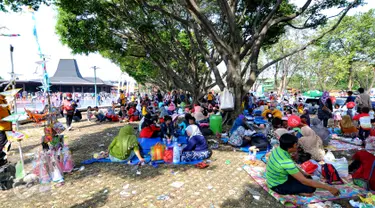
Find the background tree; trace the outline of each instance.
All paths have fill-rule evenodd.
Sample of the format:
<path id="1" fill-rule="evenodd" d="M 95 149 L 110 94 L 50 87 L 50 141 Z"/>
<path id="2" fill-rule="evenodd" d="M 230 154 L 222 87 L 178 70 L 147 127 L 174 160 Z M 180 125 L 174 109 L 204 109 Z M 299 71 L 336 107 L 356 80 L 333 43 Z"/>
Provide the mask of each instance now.
<path id="1" fill-rule="evenodd" d="M 336 63 L 341 63 L 336 65 L 339 70 L 344 69 L 345 76 L 343 80 L 348 80 L 347 86 L 342 89 L 352 90 L 353 86 L 360 83 L 355 83 L 356 77 L 365 75 L 362 73 L 356 73 L 356 67 L 362 69 L 367 66 L 367 71 L 373 78 L 369 64 L 373 63 L 375 56 L 375 29 L 374 25 L 375 19 L 375 10 L 372 9 L 365 13 L 360 13 L 353 16 L 346 16 L 340 25 L 335 31 L 328 35 L 319 42 L 320 50 L 321 52 L 333 57 Z"/>
<path id="2" fill-rule="evenodd" d="M 110 59 L 141 83 L 152 83 L 165 90 L 180 89 L 191 92 L 195 101 L 202 97 L 204 92 L 216 84 L 211 78 L 211 74 L 204 57 L 197 45 L 204 48 L 204 43 L 194 38 L 192 30 L 173 19 L 164 17 L 158 13 L 144 11 L 138 4 L 131 0 L 118 3 L 106 1 L 96 1 L 62 0 L 58 3 L 59 9 L 58 22 L 56 28 L 62 42 L 72 48 L 74 53 L 82 53 L 99 52 L 105 57 Z"/>

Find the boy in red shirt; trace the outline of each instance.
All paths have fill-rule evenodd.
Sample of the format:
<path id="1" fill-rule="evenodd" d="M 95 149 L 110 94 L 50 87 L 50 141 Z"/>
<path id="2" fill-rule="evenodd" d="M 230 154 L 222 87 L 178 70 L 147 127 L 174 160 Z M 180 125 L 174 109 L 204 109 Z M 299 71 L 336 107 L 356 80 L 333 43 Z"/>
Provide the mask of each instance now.
<path id="1" fill-rule="evenodd" d="M 360 121 L 361 118 L 366 117 L 370 117 L 369 112 L 370 109 L 368 107 L 364 107 L 360 110 L 363 111 L 359 114 L 354 116 L 353 119 L 354 120 Z M 359 126 L 359 136 L 358 136 L 361 140 L 365 140 L 368 136 L 369 138 L 371 127 L 370 129 L 366 129 L 362 128 L 361 123 Z"/>

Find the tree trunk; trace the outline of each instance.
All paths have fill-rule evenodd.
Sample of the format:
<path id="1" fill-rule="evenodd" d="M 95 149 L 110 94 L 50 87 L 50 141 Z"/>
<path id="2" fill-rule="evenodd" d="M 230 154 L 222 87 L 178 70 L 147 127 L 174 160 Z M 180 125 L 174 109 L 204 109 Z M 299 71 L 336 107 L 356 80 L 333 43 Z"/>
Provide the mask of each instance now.
<path id="1" fill-rule="evenodd" d="M 280 90 L 280 88 L 275 88 L 277 87 L 279 83 L 278 82 L 279 65 L 279 63 L 276 63 L 275 66 L 274 82 L 274 90 L 277 91 L 275 90 Z"/>
<path id="2" fill-rule="evenodd" d="M 242 106 L 243 88 L 243 84 L 241 74 L 241 67 L 239 55 L 234 54 L 230 58 L 229 56 L 226 62 L 228 72 L 227 81 L 227 85 L 229 89 L 233 89 L 232 93 L 234 93 L 234 111 L 232 116 L 230 117 L 234 118 L 238 116 L 238 115 L 242 113 Z"/>
<path id="3" fill-rule="evenodd" d="M 348 63 L 350 64 L 349 69 L 348 85 L 348 90 L 350 90 L 351 92 L 353 85 L 353 73 L 352 62 Z"/>
<path id="4" fill-rule="evenodd" d="M 368 95 L 369 94 L 371 90 L 374 85 L 375 81 L 375 66 L 373 69 L 373 78 L 367 90 Z"/>

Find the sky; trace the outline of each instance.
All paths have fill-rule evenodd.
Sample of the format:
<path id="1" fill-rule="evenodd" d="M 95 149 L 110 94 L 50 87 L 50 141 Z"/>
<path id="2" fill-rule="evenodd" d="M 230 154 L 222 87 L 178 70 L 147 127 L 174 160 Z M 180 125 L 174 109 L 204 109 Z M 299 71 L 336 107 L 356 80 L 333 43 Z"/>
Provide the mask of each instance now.
<path id="1" fill-rule="evenodd" d="M 32 19 L 32 14 L 27 11 L 19 13 L 0 13 L 0 27 L 4 26 L 8 28 L 5 30 L 0 30 L 0 33 L 13 34 L 20 34 L 21 36 L 12 38 L 0 36 L 0 77 L 7 79 L 10 78 L 11 65 L 9 47 L 11 43 L 14 47 L 13 57 L 15 74 L 19 74 L 20 79 L 28 79 L 40 77 L 42 72 L 40 68 L 36 70 L 38 65 L 34 62 L 40 61 L 38 49 L 33 33 L 34 22 Z M 47 62 L 47 70 L 50 77 L 55 73 L 59 59 L 73 58 L 77 60 L 81 74 L 85 77 L 94 77 L 94 71 L 90 68 L 94 65 L 100 67 L 97 71 L 97 76 L 104 80 L 117 80 L 121 73 L 120 68 L 103 57 L 99 54 L 81 55 L 73 55 L 67 46 L 62 45 L 55 31 L 56 18 L 57 14 L 56 9 L 52 7 L 41 6 L 39 10 L 35 13 L 37 30 L 41 47 L 42 53 L 49 56 L 49 62 Z M 348 14 L 351 15 L 360 12 L 365 12 L 370 9 L 375 7 L 375 0 L 367 0 L 367 5 L 363 7 L 354 9 Z M 299 6 L 303 5 L 306 0 L 294 0 L 293 2 Z M 334 14 L 338 11 L 332 10 L 327 12 Z"/>

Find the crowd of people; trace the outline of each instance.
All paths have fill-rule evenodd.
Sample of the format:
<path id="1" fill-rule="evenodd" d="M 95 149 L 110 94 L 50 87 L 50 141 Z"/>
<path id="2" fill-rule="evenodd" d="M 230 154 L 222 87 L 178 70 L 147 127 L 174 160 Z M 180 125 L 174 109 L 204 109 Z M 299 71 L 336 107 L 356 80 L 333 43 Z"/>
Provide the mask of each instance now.
<path id="1" fill-rule="evenodd" d="M 322 162 L 326 153 L 325 148 L 329 144 L 333 134 L 338 133 L 348 137 L 359 138 L 364 146 L 367 137 L 375 135 L 375 123 L 370 96 L 360 87 L 358 96 L 354 96 L 352 91 L 347 92 L 348 96 L 344 105 L 348 106 L 346 112 L 338 111 L 342 106 L 336 105 L 335 98 L 330 96 L 328 92 L 324 92 L 319 99 L 317 116 L 312 116 L 306 106 L 300 93 L 285 97 L 270 93 L 267 99 L 256 98 L 253 93 L 247 93 L 242 100 L 243 114 L 239 115 L 228 133 L 228 143 L 235 147 L 255 146 L 264 150 L 269 150 L 266 156 L 267 160 L 267 171 L 266 175 L 268 187 L 279 194 L 298 194 L 309 196 L 318 188 L 326 189 L 334 195 L 338 195 L 339 191 L 334 187 L 315 181 L 296 165 L 311 160 Z M 181 161 L 201 160 L 209 158 L 212 154 L 206 136 L 213 134 L 209 127 L 211 115 L 222 115 L 219 95 L 210 92 L 197 103 L 193 104 L 191 96 L 182 92 L 175 91 L 163 94 L 159 91 L 149 95 L 140 96 L 135 94 L 127 95 L 121 90 L 118 99 L 107 109 L 103 110 L 98 107 L 87 107 L 87 120 L 91 122 L 140 122 L 137 132 L 130 124 L 123 126 L 108 148 L 108 158 L 114 162 L 122 162 L 127 161 L 136 156 L 142 163 L 144 160 L 137 138 L 161 138 L 165 144 L 172 144 L 180 135 L 188 138 L 186 146 L 182 146 Z M 71 130 L 72 120 L 78 121 L 82 119 L 82 115 L 77 109 L 79 102 L 71 93 L 66 93 L 66 97 L 63 101 L 60 109 L 65 117 L 68 130 Z M 1 132 L 12 128 L 0 122 Z M 0 145 L 5 146 L 6 136 L 0 133 L 1 141 Z M 5 100 L 0 97 L 0 104 Z"/>
<path id="2" fill-rule="evenodd" d="M 302 163 L 312 160 L 323 164 L 326 153 L 326 147 L 329 145 L 333 135 L 336 134 L 358 140 L 364 147 L 369 136 L 375 136 L 375 121 L 370 96 L 366 94 L 363 88 L 358 88 L 358 95 L 354 96 L 352 91 L 348 91 L 345 103 L 347 110 L 342 110 L 343 105 L 339 105 L 335 103 L 335 98 L 331 96 L 328 92 L 324 92 L 319 99 L 317 115 L 311 116 L 308 108 L 299 109 L 300 105 L 305 106 L 302 99 L 295 93 L 294 98 L 295 102 L 289 103 L 289 100 L 280 99 L 281 96 L 276 96 L 271 93 L 268 101 L 256 100 L 252 94 L 248 94 L 243 98 L 244 115 L 240 115 L 234 123 L 231 129 L 228 143 L 236 147 L 244 147 L 255 144 L 262 148 L 262 144 L 257 144 L 252 140 L 257 140 L 257 136 L 253 136 L 260 128 L 267 137 L 263 140 L 271 151 L 266 156 L 267 160 L 266 177 L 268 187 L 274 191 L 282 195 L 291 194 L 297 194 L 310 197 L 317 188 L 326 189 L 334 195 L 338 195 L 339 191 L 337 188 L 312 180 L 310 175 L 300 168 Z M 358 165 L 364 163 L 364 156 L 355 156 L 361 159 L 354 160 Z M 248 118 L 252 118 L 252 122 L 248 122 Z M 375 187 L 375 182 L 371 185 Z M 361 152 L 360 155 L 366 154 Z"/>

